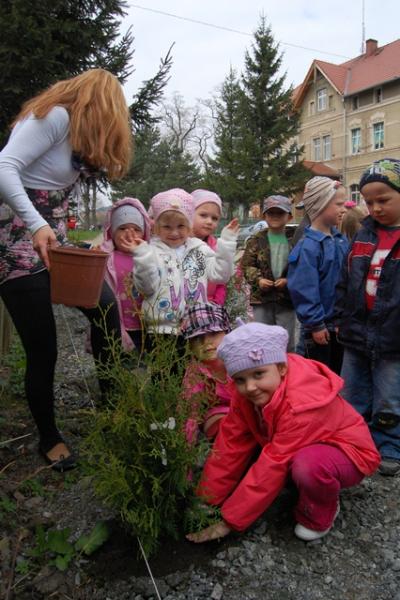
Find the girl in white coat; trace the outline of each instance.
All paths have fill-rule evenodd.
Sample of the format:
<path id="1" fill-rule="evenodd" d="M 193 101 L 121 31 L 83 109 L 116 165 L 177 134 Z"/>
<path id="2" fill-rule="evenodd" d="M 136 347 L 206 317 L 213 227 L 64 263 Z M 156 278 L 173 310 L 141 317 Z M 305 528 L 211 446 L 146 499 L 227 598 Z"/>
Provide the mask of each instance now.
<path id="1" fill-rule="evenodd" d="M 190 237 L 192 220 L 194 213 L 194 204 L 192 196 L 180 188 L 159 193 L 151 199 L 149 212 L 154 220 L 154 237 L 149 244 L 129 234 L 129 241 L 135 260 L 135 271 L 134 276 L 135 286 L 144 297 L 143 308 L 146 327 L 150 334 L 164 334 L 178 336 L 180 323 L 187 305 L 207 302 L 207 282 L 226 283 L 233 274 L 237 235 L 239 227 L 236 218 L 223 229 L 215 252 L 205 243 L 197 238 Z"/>

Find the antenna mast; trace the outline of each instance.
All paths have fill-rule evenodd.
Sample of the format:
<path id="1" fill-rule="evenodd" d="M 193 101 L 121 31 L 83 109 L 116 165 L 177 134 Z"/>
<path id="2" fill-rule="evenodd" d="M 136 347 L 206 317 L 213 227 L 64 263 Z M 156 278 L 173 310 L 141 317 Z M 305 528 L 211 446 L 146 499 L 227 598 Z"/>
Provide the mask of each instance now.
<path id="1" fill-rule="evenodd" d="M 365 0 L 362 0 L 362 35 L 361 50 L 361 54 L 364 54 L 365 52 Z"/>

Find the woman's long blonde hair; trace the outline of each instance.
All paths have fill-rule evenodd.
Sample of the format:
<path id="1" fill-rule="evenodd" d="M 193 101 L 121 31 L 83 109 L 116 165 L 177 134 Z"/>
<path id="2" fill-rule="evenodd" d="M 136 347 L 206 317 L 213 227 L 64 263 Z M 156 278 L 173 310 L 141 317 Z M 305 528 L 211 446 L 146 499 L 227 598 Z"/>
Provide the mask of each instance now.
<path id="1" fill-rule="evenodd" d="M 77 152 L 85 162 L 98 169 L 105 169 L 107 176 L 110 180 L 122 178 L 126 173 L 130 165 L 133 145 L 129 110 L 123 94 L 122 88 L 117 78 L 109 72 L 103 69 L 92 69 L 70 79 L 57 82 L 49 88 L 25 103 L 13 124 L 32 113 L 38 118 L 44 118 L 54 106 L 64 106 L 70 116 L 70 141 L 73 151 Z"/>

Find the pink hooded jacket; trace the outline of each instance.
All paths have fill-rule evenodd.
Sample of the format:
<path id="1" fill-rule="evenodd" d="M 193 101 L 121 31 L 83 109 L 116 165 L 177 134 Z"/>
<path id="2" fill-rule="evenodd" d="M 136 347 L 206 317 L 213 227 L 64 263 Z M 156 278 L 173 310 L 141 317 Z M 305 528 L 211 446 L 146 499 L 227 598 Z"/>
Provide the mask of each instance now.
<path id="1" fill-rule="evenodd" d="M 133 349 L 133 343 L 125 328 L 122 316 L 122 311 L 119 299 L 116 293 L 117 287 L 116 271 L 114 261 L 114 252 L 115 248 L 112 237 L 111 226 L 111 217 L 114 210 L 123 205 L 128 204 L 139 210 L 144 220 L 145 227 L 143 239 L 148 242 L 150 239 L 150 220 L 146 210 L 142 203 L 136 198 L 125 197 L 114 204 L 107 214 L 103 230 L 103 234 L 104 240 L 101 245 L 101 249 L 109 254 L 106 270 L 105 280 L 115 294 L 120 316 L 121 328 L 121 336 L 123 345 L 126 350 Z"/>
<path id="2" fill-rule="evenodd" d="M 208 300 L 217 304 L 223 306 L 226 298 L 227 291 L 226 284 L 218 284 L 213 282 L 209 282 L 207 288 Z M 209 235 L 204 241 L 212 250 L 216 251 L 217 245 L 217 239 L 213 236 Z"/>
<path id="3" fill-rule="evenodd" d="M 315 443 L 323 443 L 340 448 L 363 475 L 371 475 L 381 462 L 365 420 L 339 394 L 344 381 L 321 363 L 288 353 L 288 371 L 269 402 L 263 408 L 259 417 L 253 404 L 239 394 L 233 383 L 231 407 L 228 414 L 223 420 L 211 454 L 207 459 L 197 493 L 210 503 L 221 507 L 222 517 L 231 528 L 240 531 L 245 530 L 269 507 L 284 486 L 289 472 L 291 460 L 298 450 Z M 253 463 L 255 452 L 261 448 L 261 452 Z"/>

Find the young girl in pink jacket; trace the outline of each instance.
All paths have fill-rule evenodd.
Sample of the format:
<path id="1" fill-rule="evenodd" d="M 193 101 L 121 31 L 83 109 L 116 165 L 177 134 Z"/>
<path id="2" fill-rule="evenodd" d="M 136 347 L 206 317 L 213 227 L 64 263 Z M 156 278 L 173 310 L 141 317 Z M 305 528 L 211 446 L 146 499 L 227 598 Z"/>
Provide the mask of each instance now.
<path id="1" fill-rule="evenodd" d="M 188 539 L 195 542 L 203 542 L 225 536 L 232 530 L 243 531 L 264 513 L 280 492 L 290 476 L 298 490 L 299 496 L 295 511 L 296 526 L 293 533 L 305 542 L 321 538 L 329 532 L 339 511 L 339 493 L 341 489 L 359 484 L 366 475 L 371 475 L 378 467 L 380 458 L 364 420 L 339 394 L 343 386 L 343 380 L 322 363 L 286 353 L 288 334 L 284 328 L 257 323 L 251 323 L 239 327 L 226 336 L 218 348 L 217 356 L 224 361 L 227 371 L 234 381 L 230 411 L 223 421 L 212 452 L 207 459 L 197 493 L 210 504 L 221 507 L 222 520 L 200 532 L 189 534 Z"/>
<path id="2" fill-rule="evenodd" d="M 214 440 L 219 430 L 220 425 L 229 410 L 231 396 L 230 381 L 223 362 L 217 358 L 217 349 L 227 333 L 231 331 L 228 314 L 222 306 L 210 303 L 198 303 L 189 308 L 181 324 L 181 330 L 185 339 L 189 341 L 190 350 L 193 358 L 188 364 L 183 381 L 183 394 L 185 401 L 191 403 L 192 415 L 186 423 L 186 434 L 189 442 L 195 442 L 200 431 L 210 440 Z"/>
<path id="3" fill-rule="evenodd" d="M 194 206 L 195 210 L 192 228 L 193 235 L 206 243 L 212 250 L 216 251 L 217 245 L 217 240 L 213 235 L 217 229 L 222 213 L 222 202 L 220 197 L 215 193 L 211 191 L 201 189 L 197 189 L 190 194 L 194 200 Z M 226 298 L 226 284 L 220 284 L 209 281 L 207 289 L 208 301 L 223 306 Z"/>
<path id="4" fill-rule="evenodd" d="M 143 205 L 138 199 L 126 197 L 116 202 L 108 212 L 103 230 L 104 240 L 100 248 L 110 254 L 107 263 L 105 279 L 114 293 L 119 313 L 121 325 L 121 337 L 125 349 L 130 350 L 134 345 L 140 353 L 143 349 L 143 341 L 141 307 L 143 299 L 133 285 L 134 259 L 125 241 L 126 236 L 130 231 L 134 231 L 136 236 L 146 241 L 150 241 L 150 221 L 146 210 Z"/>

